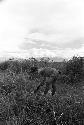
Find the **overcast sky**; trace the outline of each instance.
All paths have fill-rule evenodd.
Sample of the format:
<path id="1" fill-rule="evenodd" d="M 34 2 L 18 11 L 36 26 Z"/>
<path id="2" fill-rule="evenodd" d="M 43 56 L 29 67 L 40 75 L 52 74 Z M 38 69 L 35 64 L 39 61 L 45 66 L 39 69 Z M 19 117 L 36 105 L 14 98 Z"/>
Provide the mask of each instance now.
<path id="1" fill-rule="evenodd" d="M 32 56 L 36 57 L 41 56 L 60 56 L 65 58 L 67 57 L 69 58 L 73 56 L 73 55 L 77 55 L 84 56 L 84 0 L 1 0 L 0 3 L 0 56 L 8 56 L 12 55 L 22 57 L 28 57 Z"/>

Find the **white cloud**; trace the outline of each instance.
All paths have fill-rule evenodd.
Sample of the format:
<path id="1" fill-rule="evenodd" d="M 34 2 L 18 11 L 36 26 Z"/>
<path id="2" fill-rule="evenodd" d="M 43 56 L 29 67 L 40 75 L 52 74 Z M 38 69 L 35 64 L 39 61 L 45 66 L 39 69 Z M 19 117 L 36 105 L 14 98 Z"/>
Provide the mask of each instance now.
<path id="1" fill-rule="evenodd" d="M 6 1 L 0 3 L 0 51 L 1 51 L 0 55 L 2 55 L 2 52 L 6 51 L 6 53 L 9 52 L 12 54 L 15 53 L 14 55 L 20 55 L 24 56 L 26 55 L 21 53 L 25 53 L 25 45 L 29 46 L 28 50 L 26 50 L 26 53 L 29 53 L 28 56 L 33 55 L 37 56 L 42 55 L 58 55 L 66 57 L 69 57 L 77 53 L 83 55 L 84 51 L 83 53 L 84 48 L 82 47 L 84 36 L 84 1 L 82 0 L 30 0 L 4 0 Z M 29 38 L 25 43 L 25 38 Z M 56 50 L 55 48 L 53 49 L 56 45 Z M 20 53 L 17 52 L 20 51 Z M 37 39 L 37 44 L 36 42 Z M 43 46 L 44 48 L 41 47 Z M 51 47 L 52 49 L 49 48 Z M 34 50 L 32 49 L 35 48 Z M 41 48 L 40 50 L 38 49 Z"/>

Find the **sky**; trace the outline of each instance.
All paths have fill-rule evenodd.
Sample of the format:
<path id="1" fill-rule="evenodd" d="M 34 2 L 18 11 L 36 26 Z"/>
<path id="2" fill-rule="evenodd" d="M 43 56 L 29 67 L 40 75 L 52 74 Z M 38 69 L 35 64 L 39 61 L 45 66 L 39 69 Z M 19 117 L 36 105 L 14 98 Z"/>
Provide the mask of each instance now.
<path id="1" fill-rule="evenodd" d="M 0 57 L 6 57 L 13 56 L 26 58 L 27 57 L 37 57 L 48 56 L 57 57 L 70 58 L 75 55 L 84 56 L 84 0 L 0 0 Z"/>

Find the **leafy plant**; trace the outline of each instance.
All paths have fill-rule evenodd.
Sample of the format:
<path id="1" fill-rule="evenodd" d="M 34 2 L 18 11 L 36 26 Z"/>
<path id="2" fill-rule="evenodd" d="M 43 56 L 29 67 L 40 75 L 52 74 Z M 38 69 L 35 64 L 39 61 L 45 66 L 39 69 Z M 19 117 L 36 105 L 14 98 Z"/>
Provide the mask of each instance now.
<path id="1" fill-rule="evenodd" d="M 83 78 L 84 73 L 83 68 L 83 58 L 81 57 L 76 57 L 74 56 L 73 58 L 69 60 L 66 64 L 66 67 L 65 74 L 69 76 L 71 83 L 75 83 L 79 81 Z"/>

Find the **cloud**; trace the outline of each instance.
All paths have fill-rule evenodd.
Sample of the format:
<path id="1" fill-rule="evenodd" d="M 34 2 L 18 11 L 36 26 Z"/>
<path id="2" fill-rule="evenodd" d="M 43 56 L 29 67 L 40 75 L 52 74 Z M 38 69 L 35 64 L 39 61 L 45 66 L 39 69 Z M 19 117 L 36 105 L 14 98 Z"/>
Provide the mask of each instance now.
<path id="1" fill-rule="evenodd" d="M 0 0 L 0 2 L 4 2 L 4 0 Z"/>
<path id="2" fill-rule="evenodd" d="M 16 52 L 9 52 L 8 55 L 10 56 L 19 57 L 22 58 L 20 57 L 24 58 L 33 57 L 31 56 L 36 57 L 47 57 L 45 56 L 52 57 L 59 57 L 66 58 L 70 58 L 75 55 L 75 56 L 79 56 L 77 55 L 82 56 L 84 55 L 84 45 L 82 48 L 78 50 L 79 49 L 69 49 L 69 48 L 62 50 L 64 49 L 60 49 L 52 50 L 39 48 L 39 49 L 34 48 L 26 50 L 20 50 Z M 7 52 L 5 52 L 4 55 L 6 54 L 7 56 Z"/>
<path id="3" fill-rule="evenodd" d="M 83 41 L 84 39 L 84 1 L 82 0 L 30 0 L 5 0 L 4 2 L 0 4 L 0 50 L 3 51 L 7 51 L 13 54 L 12 52 L 16 51 L 16 52 L 18 56 L 18 51 L 21 51 L 20 55 L 26 51 L 26 53 L 29 52 L 29 55 L 35 55 L 35 54 L 39 55 L 39 53 L 43 55 L 47 54 L 48 55 L 56 55 L 56 53 L 59 55 L 64 56 L 62 55 L 70 56 L 73 54 L 78 52 L 83 54 L 83 50 L 82 47 L 84 43 Z"/>
<path id="4" fill-rule="evenodd" d="M 75 49 L 79 49 L 83 46 L 84 42 L 84 38 L 80 38 L 73 40 L 63 44 L 64 45 L 60 45 L 61 48 L 68 48 Z"/>
<path id="5" fill-rule="evenodd" d="M 27 50 L 30 49 L 35 48 L 39 49 L 40 48 L 45 49 L 54 50 L 58 48 L 59 49 L 65 49 L 69 48 L 73 49 L 77 49 L 81 48 L 84 43 L 84 39 L 83 37 L 79 37 L 78 35 L 78 37 L 74 35 L 73 37 L 72 35 L 70 36 L 67 32 L 67 37 L 66 34 L 62 34 L 62 36 L 59 32 L 57 35 L 55 34 L 46 35 L 43 31 L 42 33 L 42 30 L 37 29 L 33 30 L 35 29 L 31 30 L 29 34 L 28 33 L 28 38 L 26 38 L 26 41 L 24 41 L 20 44 L 19 49 Z"/>
<path id="6" fill-rule="evenodd" d="M 51 57 L 49 56 L 54 57 L 52 56 L 56 57 L 55 56 L 57 57 L 70 58 L 75 55 L 84 56 L 84 49 L 83 38 L 81 38 L 81 39 L 73 41 L 72 40 L 72 44 L 71 42 L 64 44 L 60 45 L 62 44 L 58 44 L 58 41 L 56 45 L 56 43 L 50 43 L 49 45 L 49 42 L 35 40 L 31 39 L 31 42 L 28 43 L 28 41 L 24 42 L 21 44 L 23 46 L 20 46 L 20 49 L 21 53 L 25 53 L 23 55 L 27 57 L 27 56 L 32 57 L 30 56 L 36 57 L 40 57 L 47 56 Z M 28 52 L 28 56 L 27 54 Z"/>

